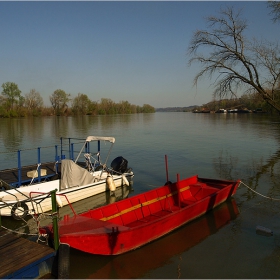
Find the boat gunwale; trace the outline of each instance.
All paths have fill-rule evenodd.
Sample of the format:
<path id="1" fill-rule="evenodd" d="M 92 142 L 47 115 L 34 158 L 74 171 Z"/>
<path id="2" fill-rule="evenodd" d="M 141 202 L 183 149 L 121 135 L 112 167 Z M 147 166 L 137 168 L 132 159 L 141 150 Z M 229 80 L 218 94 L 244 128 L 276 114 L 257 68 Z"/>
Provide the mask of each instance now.
<path id="1" fill-rule="evenodd" d="M 96 218 L 86 215 L 92 211 L 100 210 L 103 215 L 102 209 L 107 208 L 109 205 L 102 206 L 97 209 L 93 209 L 81 214 L 80 216 L 89 220 L 94 220 L 106 222 L 104 224 L 105 226 L 107 221 L 111 226 L 120 227 L 124 227 L 121 231 L 129 230 L 133 230 L 137 228 L 146 227 L 148 224 L 157 222 L 177 214 L 180 212 L 185 211 L 192 207 L 211 199 L 212 197 L 216 197 L 218 193 L 222 192 L 231 188 L 237 189 L 240 183 L 240 180 L 233 181 L 227 180 L 222 180 L 208 179 L 212 181 L 226 182 L 230 184 L 222 188 L 218 188 L 212 193 L 207 195 L 203 198 L 191 202 L 191 204 L 186 204 L 182 207 L 174 205 L 172 205 L 173 209 L 163 209 L 157 212 L 151 213 L 150 208 L 150 215 L 146 216 L 143 216 L 143 218 L 135 220 L 134 222 L 126 224 L 120 224 L 109 221 L 117 217 L 122 217 L 122 215 L 127 214 L 140 208 L 144 206 L 144 207 L 160 201 L 165 200 L 178 194 L 178 190 L 173 191 L 166 195 L 159 197 L 134 205 L 127 209 L 121 210 L 117 213 L 109 216 L 105 216 L 101 218 Z M 187 223 L 194 219 L 195 219 L 209 211 L 220 204 L 226 201 L 229 198 L 226 198 L 214 204 L 213 207 L 185 222 Z M 190 187 L 196 187 L 195 184 L 190 184 L 190 185 L 180 188 L 180 193 L 181 193 L 190 189 Z M 82 234 L 82 232 L 89 232 L 85 235 L 90 235 L 95 234 L 95 229 L 92 229 L 92 233 L 88 230 L 79 232 L 78 234 Z M 200 189 L 214 189 L 214 187 L 210 186 L 201 186 Z M 137 195 L 127 199 L 129 200 L 134 199 L 143 195 L 142 193 Z M 136 226 L 129 226 L 135 222 L 142 222 L 144 223 Z M 165 188 L 167 186 L 163 186 L 157 189 L 145 192 L 145 194 L 152 192 L 159 189 Z M 149 221 L 143 221 L 151 216 L 157 217 L 156 219 L 152 219 Z M 166 215 L 156 215 L 160 212 L 166 212 Z M 113 204 L 117 205 L 123 201 L 118 201 Z M 200 179 L 209 180 L 206 178 L 201 178 L 197 177 L 198 181 Z M 75 235 L 75 233 L 71 234 L 67 233 L 62 235 Z M 180 202 L 184 203 L 184 199 Z M 76 219 L 75 216 L 71 218 Z"/>

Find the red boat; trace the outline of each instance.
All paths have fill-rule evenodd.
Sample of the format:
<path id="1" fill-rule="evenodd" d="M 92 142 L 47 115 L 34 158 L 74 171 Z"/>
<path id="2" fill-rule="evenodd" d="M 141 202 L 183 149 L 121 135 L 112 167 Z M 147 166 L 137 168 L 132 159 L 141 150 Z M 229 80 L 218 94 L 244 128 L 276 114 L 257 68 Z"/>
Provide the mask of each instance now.
<path id="1" fill-rule="evenodd" d="M 61 243 L 67 243 L 71 247 L 91 254 L 108 255 L 118 255 L 135 249 L 155 240 L 188 222 L 204 214 L 234 195 L 240 183 L 240 180 L 234 181 L 220 180 L 200 178 L 197 175 L 180 181 L 178 174 L 176 183 L 170 183 L 158 188 L 96 209 L 90 210 L 84 213 L 71 217 L 67 215 L 59 223 L 59 238 Z M 40 229 L 41 233 L 49 233 L 49 238 L 53 238 L 52 230 L 52 226 L 48 226 Z"/>
<path id="2" fill-rule="evenodd" d="M 238 207 L 234 198 L 231 198 L 203 216 L 185 225 L 161 238 L 142 247 L 138 250 L 134 250 L 124 254 L 112 257 L 96 255 L 92 255 L 82 252 L 75 251 L 71 256 L 71 263 L 79 263 L 79 270 L 71 270 L 71 278 L 90 279 L 111 279 L 113 274 L 114 279 L 144 279 L 149 278 L 149 271 L 157 269 L 165 264 L 177 261 L 177 265 L 172 266 L 173 272 L 173 278 L 185 278 L 182 273 L 180 277 L 180 261 L 185 259 L 185 252 L 203 242 L 207 242 L 207 238 L 216 233 L 225 226 L 235 220 L 239 214 Z M 79 261 L 83 258 L 83 262 Z"/>

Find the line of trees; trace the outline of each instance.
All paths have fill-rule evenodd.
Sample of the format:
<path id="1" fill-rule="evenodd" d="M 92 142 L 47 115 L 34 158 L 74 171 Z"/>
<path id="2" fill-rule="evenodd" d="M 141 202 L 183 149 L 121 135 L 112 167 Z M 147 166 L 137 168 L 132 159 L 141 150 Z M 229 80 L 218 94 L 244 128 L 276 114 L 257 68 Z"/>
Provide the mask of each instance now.
<path id="1" fill-rule="evenodd" d="M 67 94 L 64 90 L 58 89 L 53 92 L 50 97 L 51 107 L 45 107 L 43 100 L 39 92 L 32 88 L 29 93 L 28 93 L 23 96 L 16 83 L 10 82 L 2 83 L 2 94 L 0 97 L 0 117 L 4 117 L 8 118 L 15 117 L 38 116 L 48 116 L 55 115 L 59 116 L 82 115 L 99 115 L 124 114 L 147 113 L 155 113 L 155 108 L 148 104 L 144 104 L 143 106 L 139 106 L 131 104 L 127 101 L 123 101 L 116 103 L 110 99 L 106 98 L 102 98 L 100 102 L 90 100 L 86 94 L 78 93 L 77 97 L 71 98 L 71 94 Z"/>
<path id="2" fill-rule="evenodd" d="M 220 109 L 242 109 L 249 110 L 253 111 L 260 108 L 264 112 L 266 112 L 272 115 L 275 111 L 273 108 L 260 97 L 258 93 L 253 93 L 251 94 L 247 93 L 249 94 L 244 94 L 239 98 L 224 99 L 218 100 L 212 100 L 212 101 L 202 105 L 203 106 L 196 106 L 187 111 L 191 111 L 196 110 L 200 111 L 204 110 L 209 111 L 216 111 Z"/>

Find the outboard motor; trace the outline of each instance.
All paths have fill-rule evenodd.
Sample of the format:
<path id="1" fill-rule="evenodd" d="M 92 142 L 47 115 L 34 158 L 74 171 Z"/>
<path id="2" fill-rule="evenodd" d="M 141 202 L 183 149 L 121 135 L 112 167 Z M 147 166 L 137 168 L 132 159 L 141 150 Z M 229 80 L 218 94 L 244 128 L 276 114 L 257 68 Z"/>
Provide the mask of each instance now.
<path id="1" fill-rule="evenodd" d="M 111 167 L 115 172 L 119 173 L 123 173 L 127 171 L 127 169 L 128 161 L 124 158 L 121 156 L 120 156 L 116 158 L 111 162 Z"/>

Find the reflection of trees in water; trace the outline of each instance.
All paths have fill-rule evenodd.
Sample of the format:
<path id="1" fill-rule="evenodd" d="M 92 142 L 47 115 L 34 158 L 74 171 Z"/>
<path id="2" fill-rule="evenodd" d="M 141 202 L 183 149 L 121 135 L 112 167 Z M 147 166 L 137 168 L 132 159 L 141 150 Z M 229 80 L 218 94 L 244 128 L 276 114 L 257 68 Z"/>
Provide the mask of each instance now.
<path id="1" fill-rule="evenodd" d="M 79 137 L 85 137 L 89 135 L 95 135 L 94 130 L 95 132 L 98 126 L 98 117 L 92 116 L 79 116 L 71 118 L 72 120 L 72 124 L 74 128 L 74 131 L 80 132 L 83 135 L 76 135 Z"/>
<path id="2" fill-rule="evenodd" d="M 58 137 L 66 137 L 68 136 L 69 124 L 69 118 L 60 116 L 57 116 L 53 117 L 52 125 L 52 129 L 51 130 L 53 135 L 58 139 L 60 138 Z"/>
<path id="3" fill-rule="evenodd" d="M 263 192 L 265 191 L 264 195 L 274 197 L 278 196 L 280 193 L 279 183 L 280 175 L 279 165 L 280 155 L 280 150 L 278 150 L 265 161 L 262 159 L 258 161 L 257 160 L 253 160 L 250 167 L 251 175 L 246 178 L 246 184 L 253 189 L 257 191 L 259 189 Z M 257 195 L 252 193 L 250 191 L 250 196 L 253 197 Z M 265 187 L 263 185 L 265 181 Z"/>
<path id="4" fill-rule="evenodd" d="M 33 143 L 33 139 L 37 139 L 39 135 L 43 135 L 44 127 L 44 122 L 42 118 L 26 118 L 24 119 L 8 119 L 1 121 L 1 129 L 0 136 L 3 140 L 3 143 L 5 150 L 12 151 L 18 150 L 18 149 L 22 148 L 23 140 L 28 142 L 31 148 Z"/>
<path id="5" fill-rule="evenodd" d="M 79 116 L 71 118 L 71 123 L 68 124 L 73 126 L 73 131 L 83 134 L 83 136 L 94 135 L 105 135 L 116 136 L 116 133 L 126 132 L 137 124 L 139 119 L 142 125 L 142 121 L 143 122 L 148 125 L 154 116 L 154 114 L 129 114 L 125 115 L 110 115 L 88 116 Z M 76 137 L 81 137 L 81 135 L 76 135 Z"/>
<path id="6" fill-rule="evenodd" d="M 26 135 L 29 140 L 29 144 L 32 145 L 32 144 L 37 145 L 38 145 L 37 138 L 38 140 L 38 135 L 44 135 L 45 125 L 45 123 L 44 118 L 38 117 L 30 117 L 25 119 L 23 124 L 26 131 Z M 35 140 L 37 142 L 34 142 L 34 138 Z"/>
<path id="7" fill-rule="evenodd" d="M 22 143 L 25 133 L 25 127 L 24 120 L 20 119 L 6 119 L 5 121 L 1 121 L 1 138 L 3 139 L 3 143 L 6 150 L 11 151 L 13 151 L 19 149 Z"/>
<path id="8" fill-rule="evenodd" d="M 100 116 L 79 116 L 71 118 L 71 123 L 73 126 L 75 131 L 83 134 L 83 136 L 102 134 L 107 133 L 111 134 L 115 130 L 124 129 L 128 129 L 130 124 L 131 126 L 134 122 L 138 115 L 104 115 Z"/>
<path id="9" fill-rule="evenodd" d="M 255 176 L 250 178 L 251 182 L 255 181 L 255 185 L 257 186 L 260 179 L 262 175 L 267 174 L 268 174 L 270 178 L 273 185 L 279 183 L 279 175 L 278 170 L 279 166 L 276 164 L 279 162 L 280 158 L 280 150 L 278 150 L 267 160 L 265 164 L 258 164 L 257 169 L 256 167 L 256 172 Z"/>
<path id="10" fill-rule="evenodd" d="M 99 116 L 100 127 L 105 130 L 108 129 L 116 129 L 122 127 L 126 127 L 127 129 L 127 125 L 131 123 L 134 119 L 134 115 L 131 115 L 127 114 L 129 115 L 116 115 L 118 116 L 111 115 Z"/>
<path id="11" fill-rule="evenodd" d="M 242 169 L 238 167 L 238 158 L 232 156 L 227 153 L 221 152 L 219 157 L 213 159 L 214 168 L 219 176 L 219 177 L 232 180 L 239 178 L 251 188 L 259 192 L 265 192 L 264 195 L 273 197 L 280 195 L 280 189 L 279 185 L 280 177 L 280 150 L 278 150 L 265 161 L 261 158 L 262 159 L 252 159 L 250 163 L 246 165 L 246 167 Z M 258 195 L 248 189 L 245 195 L 248 199 L 252 198 Z M 263 182 L 265 182 L 265 187 L 263 183 Z"/>
<path id="12" fill-rule="evenodd" d="M 237 176 L 237 170 L 235 170 L 236 165 L 237 167 L 238 162 L 238 158 L 230 155 L 226 151 L 225 156 L 223 151 L 222 150 L 219 156 L 219 157 L 213 159 L 213 162 L 214 168 L 216 171 L 220 179 L 221 178 L 222 178 L 230 180 L 235 180 Z"/>

